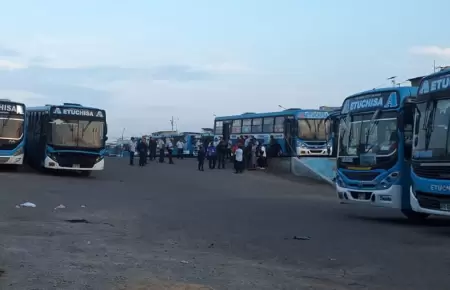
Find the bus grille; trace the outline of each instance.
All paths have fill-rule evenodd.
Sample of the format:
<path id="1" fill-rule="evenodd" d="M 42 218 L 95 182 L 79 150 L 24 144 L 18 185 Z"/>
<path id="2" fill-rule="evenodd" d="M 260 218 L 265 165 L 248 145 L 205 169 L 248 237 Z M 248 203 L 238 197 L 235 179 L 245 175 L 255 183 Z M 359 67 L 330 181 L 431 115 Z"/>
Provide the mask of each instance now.
<path id="1" fill-rule="evenodd" d="M 421 191 L 415 191 L 415 194 L 420 206 L 423 208 L 431 209 L 436 210 L 440 210 L 440 207 L 441 203 L 450 203 L 450 196 L 436 194 L 423 192 Z"/>
<path id="2" fill-rule="evenodd" d="M 91 168 L 93 167 L 98 156 L 96 155 L 77 153 L 71 153 L 61 152 L 56 155 L 56 160 L 61 167 L 73 167 L 74 164 L 79 164 L 81 169 L 82 168 Z"/>
<path id="3" fill-rule="evenodd" d="M 357 171 L 359 172 L 351 171 L 341 171 L 348 179 L 352 180 L 367 181 L 371 181 L 375 179 L 380 173 L 378 172 L 370 172 L 372 171 L 365 172 Z"/>
<path id="4" fill-rule="evenodd" d="M 420 166 L 420 162 L 412 162 L 412 168 L 414 173 L 418 176 L 423 178 L 438 179 L 446 179 L 446 180 L 450 179 L 450 167 L 448 166 Z"/>

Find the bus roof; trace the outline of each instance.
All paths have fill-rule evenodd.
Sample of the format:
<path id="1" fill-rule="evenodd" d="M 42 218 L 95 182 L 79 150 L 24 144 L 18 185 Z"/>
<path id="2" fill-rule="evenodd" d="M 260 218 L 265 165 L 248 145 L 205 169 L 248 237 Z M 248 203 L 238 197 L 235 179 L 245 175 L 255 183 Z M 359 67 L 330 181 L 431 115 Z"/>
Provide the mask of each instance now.
<path id="1" fill-rule="evenodd" d="M 439 98 L 447 98 L 448 94 L 450 90 L 450 68 L 445 68 L 440 71 L 423 77 L 420 83 L 418 91 L 418 96 L 417 101 L 421 102 L 422 101 L 426 101 L 428 97 L 426 96 L 430 93 L 440 93 L 445 92 L 445 94 L 434 95 Z"/>
<path id="2" fill-rule="evenodd" d="M 259 113 L 243 113 L 245 114 L 226 116 L 216 117 L 215 120 L 216 121 L 234 120 L 245 119 L 269 117 L 288 116 L 298 116 L 299 113 L 306 112 L 327 112 L 327 111 L 316 109 L 288 109 L 281 111 L 277 112 Z"/>
<path id="3" fill-rule="evenodd" d="M 79 104 L 68 103 L 64 103 L 60 105 L 52 105 L 48 104 L 43 106 L 29 107 L 28 106 L 27 110 L 34 111 L 44 111 L 49 110 L 53 107 L 79 108 L 85 109 L 96 110 L 103 110 L 103 109 L 91 107 L 86 107 Z"/>

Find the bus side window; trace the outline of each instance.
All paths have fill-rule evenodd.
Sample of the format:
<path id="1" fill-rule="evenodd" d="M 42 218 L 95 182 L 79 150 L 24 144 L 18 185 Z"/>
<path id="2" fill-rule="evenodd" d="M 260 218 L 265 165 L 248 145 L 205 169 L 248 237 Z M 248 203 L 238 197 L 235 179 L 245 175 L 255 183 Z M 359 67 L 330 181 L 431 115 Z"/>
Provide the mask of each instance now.
<path id="1" fill-rule="evenodd" d="M 403 122 L 403 126 L 404 144 L 404 156 L 405 160 L 411 160 L 412 154 L 412 147 L 414 115 L 414 106 L 409 104 L 404 107 Z"/>

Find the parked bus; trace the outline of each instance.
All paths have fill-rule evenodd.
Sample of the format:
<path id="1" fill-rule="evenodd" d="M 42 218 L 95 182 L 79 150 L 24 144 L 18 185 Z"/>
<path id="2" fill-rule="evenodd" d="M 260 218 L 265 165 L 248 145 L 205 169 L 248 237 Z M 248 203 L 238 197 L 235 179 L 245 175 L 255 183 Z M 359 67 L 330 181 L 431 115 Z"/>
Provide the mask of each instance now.
<path id="1" fill-rule="evenodd" d="M 22 103 L 13 102 L 9 100 L 4 99 L 0 101 L 0 164 L 17 167 L 23 164 L 24 156 L 24 146 L 26 141 L 26 137 L 24 133 L 26 129 L 26 124 L 25 105 Z"/>
<path id="2" fill-rule="evenodd" d="M 362 204 L 399 209 L 409 218 L 414 218 L 418 215 L 411 209 L 409 200 L 410 170 L 410 163 L 412 151 L 412 144 L 414 101 L 417 94 L 417 87 L 397 87 L 371 90 L 353 95 L 345 99 L 342 107 L 338 149 L 336 185 L 338 197 L 348 203 Z"/>
<path id="3" fill-rule="evenodd" d="M 254 136 L 261 143 L 269 144 L 272 135 L 281 147 L 284 156 L 328 156 L 328 149 L 331 145 L 326 139 L 326 129 L 329 124 L 327 118 L 329 113 L 327 111 L 315 110 L 288 109 L 280 112 L 262 113 L 246 113 L 239 115 L 220 117 L 216 117 L 214 127 L 215 136 L 231 140 L 234 145 L 240 136 Z"/>
<path id="4" fill-rule="evenodd" d="M 450 138 L 449 134 L 450 120 L 450 70 L 446 69 L 423 78 L 419 86 L 416 107 L 413 146 L 411 178 L 412 178 L 412 185 L 410 188 L 410 197 L 412 209 L 417 212 L 419 217 L 424 218 L 431 214 L 450 216 Z"/>
<path id="5" fill-rule="evenodd" d="M 104 169 L 104 165 L 105 143 L 107 139 L 107 132 L 106 115 L 105 111 L 97 108 L 85 107 L 79 104 L 65 103 L 59 106 L 47 105 L 42 107 L 28 108 L 26 112 L 28 126 L 27 130 L 26 157 L 30 165 L 38 169 L 44 168 L 58 170 L 71 170 L 76 171 L 85 176 L 89 176 L 92 171 Z"/>
<path id="6" fill-rule="evenodd" d="M 327 136 L 328 144 L 330 144 L 330 146 L 328 146 L 328 156 L 335 158 L 336 158 L 338 150 L 338 142 L 339 130 L 341 114 L 341 109 L 337 109 L 339 110 L 330 111 L 329 114 L 328 118 L 329 126 L 328 125 L 329 131 L 327 131 Z"/>

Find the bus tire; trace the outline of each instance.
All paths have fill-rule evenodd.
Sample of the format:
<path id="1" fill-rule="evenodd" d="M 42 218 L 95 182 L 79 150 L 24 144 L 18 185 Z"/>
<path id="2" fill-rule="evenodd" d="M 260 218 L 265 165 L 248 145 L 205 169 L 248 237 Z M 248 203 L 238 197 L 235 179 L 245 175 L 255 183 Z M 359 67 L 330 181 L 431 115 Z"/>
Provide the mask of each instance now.
<path id="1" fill-rule="evenodd" d="M 91 175 L 91 171 L 89 170 L 83 170 L 79 172 L 80 176 L 87 177 L 89 177 Z"/>
<path id="2" fill-rule="evenodd" d="M 426 220 L 430 215 L 430 214 L 421 213 L 410 210 L 402 210 L 402 212 L 408 219 L 409 220 L 415 222 L 422 222 Z"/>

